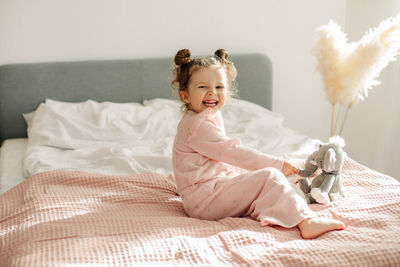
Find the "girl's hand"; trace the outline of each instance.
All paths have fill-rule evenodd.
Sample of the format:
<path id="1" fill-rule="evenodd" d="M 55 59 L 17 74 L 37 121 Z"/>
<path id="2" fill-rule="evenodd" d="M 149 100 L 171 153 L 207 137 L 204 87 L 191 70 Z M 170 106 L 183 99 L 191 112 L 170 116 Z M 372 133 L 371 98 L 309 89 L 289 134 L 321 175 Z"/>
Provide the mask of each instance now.
<path id="1" fill-rule="evenodd" d="M 284 161 L 283 166 L 281 171 L 286 177 L 291 175 L 298 174 L 299 172 L 298 168 L 297 168 L 293 166 L 289 163 Z"/>

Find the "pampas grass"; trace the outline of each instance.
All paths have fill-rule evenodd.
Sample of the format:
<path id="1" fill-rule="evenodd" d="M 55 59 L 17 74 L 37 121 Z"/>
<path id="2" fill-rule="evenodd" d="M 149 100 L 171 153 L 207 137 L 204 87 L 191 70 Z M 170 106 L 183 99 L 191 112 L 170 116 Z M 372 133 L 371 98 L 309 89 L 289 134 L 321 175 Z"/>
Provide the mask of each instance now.
<path id="1" fill-rule="evenodd" d="M 364 101 L 368 95 L 368 91 L 380 83 L 377 79 L 382 71 L 391 61 L 395 61 L 400 49 L 400 14 L 393 18 L 389 18 L 381 22 L 378 27 L 368 30 L 362 38 L 357 42 L 348 43 L 346 34 L 341 30 L 340 26 L 331 20 L 327 25 L 324 25 L 317 29 L 318 37 L 317 41 L 313 49 L 313 53 L 317 59 L 317 70 L 321 73 L 325 89 L 327 99 L 332 106 L 331 125 L 330 136 L 341 135 L 349 112 L 352 107 L 360 101 Z"/>

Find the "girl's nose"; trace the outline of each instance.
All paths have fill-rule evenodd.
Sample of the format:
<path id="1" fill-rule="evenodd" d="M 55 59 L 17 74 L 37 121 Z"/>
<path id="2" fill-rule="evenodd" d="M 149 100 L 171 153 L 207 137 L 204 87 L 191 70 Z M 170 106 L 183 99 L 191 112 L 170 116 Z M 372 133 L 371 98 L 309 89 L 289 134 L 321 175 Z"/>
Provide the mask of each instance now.
<path id="1" fill-rule="evenodd" d="M 208 95 L 211 95 L 216 94 L 216 90 L 215 89 L 211 89 L 208 91 Z"/>

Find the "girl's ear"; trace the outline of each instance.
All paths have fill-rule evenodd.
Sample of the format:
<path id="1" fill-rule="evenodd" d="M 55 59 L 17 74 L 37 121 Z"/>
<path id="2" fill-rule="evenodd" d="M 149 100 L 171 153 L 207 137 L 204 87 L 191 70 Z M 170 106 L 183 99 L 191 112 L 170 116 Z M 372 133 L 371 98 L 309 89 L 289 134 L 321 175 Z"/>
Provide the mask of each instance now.
<path id="1" fill-rule="evenodd" d="M 188 92 L 182 90 L 182 91 L 179 92 L 180 96 L 182 100 L 183 101 L 188 104 L 190 103 L 189 99 L 189 95 Z"/>

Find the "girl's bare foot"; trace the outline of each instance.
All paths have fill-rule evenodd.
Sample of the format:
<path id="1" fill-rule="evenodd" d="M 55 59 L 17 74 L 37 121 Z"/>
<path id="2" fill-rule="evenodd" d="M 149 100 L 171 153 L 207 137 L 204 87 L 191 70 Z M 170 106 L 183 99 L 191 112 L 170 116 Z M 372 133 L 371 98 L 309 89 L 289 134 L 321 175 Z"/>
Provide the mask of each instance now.
<path id="1" fill-rule="evenodd" d="M 329 231 L 336 230 L 343 230 L 346 228 L 343 222 L 333 219 L 322 218 L 318 218 L 314 217 L 315 218 L 309 218 L 304 220 L 297 225 L 300 230 L 301 234 L 304 239 L 311 239 Z"/>

